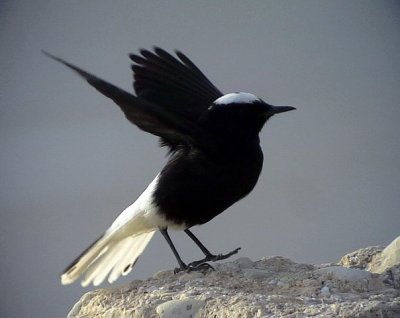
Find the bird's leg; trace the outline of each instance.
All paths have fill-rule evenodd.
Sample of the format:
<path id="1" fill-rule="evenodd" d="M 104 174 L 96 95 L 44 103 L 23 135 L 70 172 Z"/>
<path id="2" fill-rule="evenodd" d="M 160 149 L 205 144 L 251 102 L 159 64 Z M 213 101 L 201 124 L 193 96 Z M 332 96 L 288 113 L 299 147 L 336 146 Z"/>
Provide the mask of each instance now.
<path id="1" fill-rule="evenodd" d="M 177 273 L 181 271 L 185 271 L 187 272 L 201 270 L 205 270 L 212 269 L 214 268 L 210 265 L 204 262 L 199 263 L 194 266 L 190 265 L 186 265 L 182 260 L 173 243 L 168 233 L 166 228 L 160 228 L 160 231 L 166 240 L 178 262 L 179 266 L 179 268 L 175 268 L 174 273 Z"/>
<path id="2" fill-rule="evenodd" d="M 177 260 L 180 267 L 176 269 L 175 268 L 175 273 L 179 272 L 180 271 L 184 271 L 188 269 L 189 267 L 189 266 L 185 264 L 182 260 L 173 243 L 168 233 L 166 228 L 160 228 L 160 231 L 163 236 L 167 242 L 172 251 L 174 255 Z"/>
<path id="3" fill-rule="evenodd" d="M 192 239 L 201 250 L 204 254 L 206 256 L 202 259 L 197 261 L 191 262 L 191 263 L 187 265 L 192 268 L 195 268 L 201 266 L 207 262 L 210 261 L 216 261 L 225 259 L 237 253 L 242 248 L 237 248 L 234 250 L 228 253 L 224 254 L 213 255 L 200 241 L 189 229 L 184 229 L 185 233 Z"/>

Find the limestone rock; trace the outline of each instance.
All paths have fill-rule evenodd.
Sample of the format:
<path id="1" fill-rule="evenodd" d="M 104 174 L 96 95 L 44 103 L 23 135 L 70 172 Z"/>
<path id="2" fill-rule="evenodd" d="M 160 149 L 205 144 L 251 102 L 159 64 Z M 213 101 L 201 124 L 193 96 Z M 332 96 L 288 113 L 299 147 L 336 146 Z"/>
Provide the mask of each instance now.
<path id="1" fill-rule="evenodd" d="M 284 317 L 288 318 L 301 317 L 400 317 L 400 265 L 398 261 L 399 239 L 384 249 L 373 247 L 358 250 L 343 257 L 339 264 L 314 265 L 297 263 L 279 256 L 263 258 L 255 262 L 247 258 L 240 258 L 231 262 L 213 264 L 215 271 L 183 273 L 174 274 L 172 270 L 164 270 L 143 281 L 134 281 L 122 288 L 112 289 L 100 289 L 85 294 L 69 313 L 68 318 L 114 317 L 123 318 L 192 318 L 211 317 L 225 318 Z"/>
<path id="2" fill-rule="evenodd" d="M 372 259 L 383 251 L 384 247 L 380 246 L 370 246 L 372 247 L 363 248 L 347 254 L 340 259 L 339 265 L 343 265 L 341 266 L 356 268 L 365 269 L 370 266 Z"/>
<path id="3" fill-rule="evenodd" d="M 373 258 L 370 264 L 368 269 L 372 272 L 377 273 L 383 273 L 396 265 L 400 265 L 400 235 L 391 243 L 380 253 L 376 255 Z"/>
<path id="4" fill-rule="evenodd" d="M 156 312 L 160 318 L 201 318 L 201 311 L 205 304 L 205 301 L 194 298 L 186 298 L 181 300 L 172 300 L 165 302 L 161 304 L 156 307 Z"/>

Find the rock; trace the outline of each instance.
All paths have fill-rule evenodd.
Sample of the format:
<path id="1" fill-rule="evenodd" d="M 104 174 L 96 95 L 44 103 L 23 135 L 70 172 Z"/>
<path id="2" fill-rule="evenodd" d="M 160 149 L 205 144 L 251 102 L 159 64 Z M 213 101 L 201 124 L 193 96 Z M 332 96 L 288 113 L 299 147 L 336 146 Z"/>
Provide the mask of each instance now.
<path id="1" fill-rule="evenodd" d="M 261 279 L 270 276 L 270 273 L 267 271 L 262 269 L 246 268 L 247 269 L 243 269 L 244 276 L 250 278 L 257 279 Z"/>
<path id="2" fill-rule="evenodd" d="M 400 265 L 400 236 L 390 243 L 381 253 L 374 256 L 370 263 L 368 268 L 371 272 L 378 273 L 383 273 L 396 265 Z"/>
<path id="3" fill-rule="evenodd" d="M 365 269 L 372 273 L 382 274 L 381 277 L 381 281 L 387 285 L 391 286 L 397 290 L 400 286 L 400 236 L 394 240 L 385 248 L 378 246 L 364 248 L 348 254 L 342 257 L 339 264 L 348 267 L 352 267 Z"/>
<path id="4" fill-rule="evenodd" d="M 337 285 L 338 291 L 343 292 L 353 291 L 362 292 L 381 289 L 383 286 L 382 277 L 373 274 L 365 270 L 354 268 L 349 268 L 338 266 L 332 266 L 319 269 L 317 271 L 321 276 L 325 284 L 329 281 L 329 282 L 336 281 L 332 284 Z"/>
<path id="5" fill-rule="evenodd" d="M 215 264 L 215 271 L 183 273 L 174 274 L 171 270 L 162 271 L 143 281 L 135 281 L 121 288 L 96 290 L 85 294 L 69 313 L 68 318 L 114 317 L 123 318 L 185 318 L 216 317 L 220 318 L 273 317 L 367 317 L 400 317 L 400 265 L 398 261 L 399 241 L 398 239 L 384 249 L 373 247 L 358 250 L 343 257 L 339 264 L 316 265 L 296 263 L 289 259 L 277 256 L 264 258 L 254 262 L 246 257 L 229 262 Z"/>
<path id="6" fill-rule="evenodd" d="M 236 259 L 235 262 L 239 267 L 240 268 L 249 268 L 253 267 L 254 263 L 250 258 L 244 257 L 243 257 Z"/>
<path id="7" fill-rule="evenodd" d="M 179 277 L 178 281 L 181 283 L 185 283 L 192 280 L 200 279 L 205 276 L 204 275 L 202 272 L 192 271 L 194 272 L 185 273 Z"/>
<path id="8" fill-rule="evenodd" d="M 327 286 L 323 286 L 325 287 L 322 287 L 320 291 L 321 293 L 321 295 L 325 295 L 326 296 L 330 295 L 330 288 Z"/>
<path id="9" fill-rule="evenodd" d="M 347 254 L 340 259 L 339 265 L 355 268 L 365 269 L 371 272 L 380 274 L 400 264 L 400 236 L 394 240 L 385 248 L 378 246 L 369 247 L 357 250 L 357 251 Z"/>
<path id="10" fill-rule="evenodd" d="M 161 304 L 156 307 L 156 312 L 160 318 L 201 318 L 201 310 L 205 304 L 204 300 L 200 300 L 193 298 L 188 298 L 181 300 L 172 300 Z"/>
<path id="11" fill-rule="evenodd" d="M 355 251 L 351 253 L 347 254 L 340 259 L 339 265 L 341 265 L 347 267 L 357 268 L 364 269 L 370 264 L 374 256 L 381 253 L 383 251 L 384 247 L 380 246 L 373 246 L 371 247 L 363 248 Z"/>

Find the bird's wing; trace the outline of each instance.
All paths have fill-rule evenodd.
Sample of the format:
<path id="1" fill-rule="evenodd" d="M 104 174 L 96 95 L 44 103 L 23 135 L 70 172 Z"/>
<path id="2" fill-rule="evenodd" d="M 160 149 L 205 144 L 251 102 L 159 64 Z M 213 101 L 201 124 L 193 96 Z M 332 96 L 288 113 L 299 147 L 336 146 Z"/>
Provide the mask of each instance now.
<path id="1" fill-rule="evenodd" d="M 213 101 L 222 96 L 222 94 L 207 78 L 192 61 L 181 52 L 176 51 L 177 58 L 163 50 L 156 47 L 153 52 L 146 50 L 140 50 L 140 55 L 130 54 L 130 58 L 134 63 L 132 66 L 134 81 L 133 86 L 137 96 L 162 106 L 172 112 L 180 115 L 192 121 L 197 121 L 201 114 L 211 105 Z"/>
<path id="2" fill-rule="evenodd" d="M 104 95 L 113 100 L 121 109 L 129 121 L 136 125 L 141 129 L 145 131 L 158 136 L 165 140 L 172 141 L 174 145 L 185 144 L 189 144 L 201 147 L 205 146 L 208 147 L 210 141 L 205 131 L 194 122 L 177 113 L 174 113 L 165 108 L 147 100 L 133 95 L 97 77 L 62 59 L 45 52 L 42 52 L 47 56 L 63 64 L 76 72 L 81 76 L 92 86 Z"/>

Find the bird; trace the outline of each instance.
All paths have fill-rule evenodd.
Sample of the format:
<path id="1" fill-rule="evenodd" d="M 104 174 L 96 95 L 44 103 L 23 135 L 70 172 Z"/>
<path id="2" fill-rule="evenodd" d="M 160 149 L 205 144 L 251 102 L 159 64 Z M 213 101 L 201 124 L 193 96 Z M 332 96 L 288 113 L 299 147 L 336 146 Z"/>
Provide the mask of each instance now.
<path id="1" fill-rule="evenodd" d="M 142 130 L 159 137 L 160 145 L 168 149 L 167 163 L 137 199 L 120 214 L 106 231 L 74 260 L 60 275 L 61 285 L 71 284 L 82 276 L 81 285 L 85 287 L 91 284 L 97 286 L 107 279 L 111 284 L 121 276 L 129 273 L 156 232 L 160 232 L 170 247 L 179 265 L 175 272 L 207 269 L 212 267 L 209 263 L 227 258 L 239 252 L 240 247 L 224 254 L 212 254 L 193 233 L 191 228 L 208 222 L 251 192 L 257 183 L 263 164 L 263 154 L 260 144 L 260 132 L 267 121 L 276 114 L 294 110 L 293 106 L 273 106 L 252 93 L 238 92 L 223 94 L 184 53 L 175 49 L 173 54 L 155 46 L 151 50 L 141 49 L 135 54 L 130 54 L 134 94 L 121 89 L 65 60 L 44 51 L 45 55 L 73 70 L 98 91 L 117 104 L 128 120 Z M 172 241 L 167 230 L 183 230 L 204 254 L 204 258 L 185 264 Z"/>

